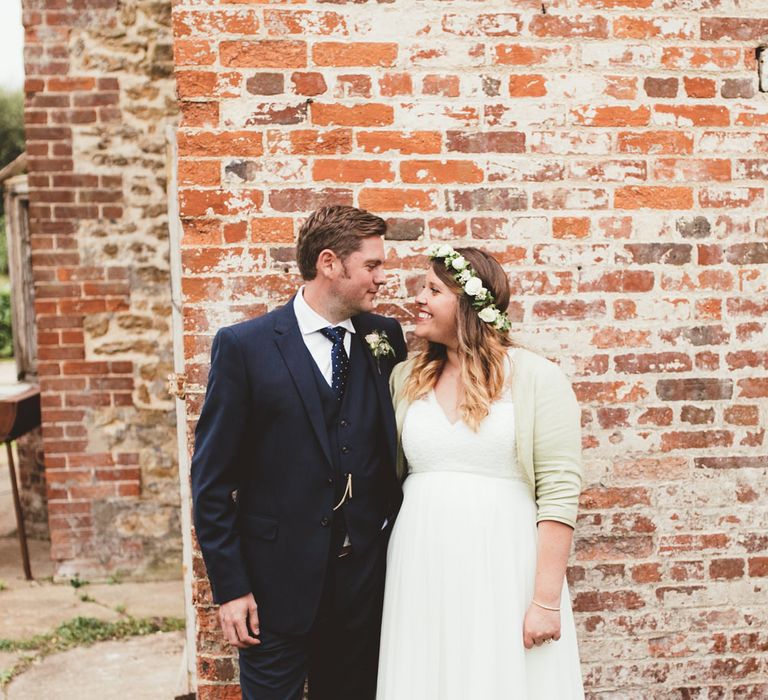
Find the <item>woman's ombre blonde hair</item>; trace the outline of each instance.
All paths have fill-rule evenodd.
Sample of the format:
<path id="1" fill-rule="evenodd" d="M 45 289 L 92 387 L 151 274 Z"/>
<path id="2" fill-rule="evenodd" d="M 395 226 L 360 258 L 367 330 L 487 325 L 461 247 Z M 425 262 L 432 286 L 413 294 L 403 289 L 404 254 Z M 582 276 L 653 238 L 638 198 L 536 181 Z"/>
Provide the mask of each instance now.
<path id="1" fill-rule="evenodd" d="M 508 349 L 513 343 L 508 334 L 499 332 L 491 324 L 483 322 L 463 289 L 446 268 L 441 259 L 433 260 L 432 268 L 437 277 L 458 297 L 456 313 L 457 352 L 459 359 L 462 397 L 460 405 L 461 415 L 465 423 L 476 431 L 484 418 L 488 415 L 491 403 L 498 399 L 504 388 L 507 377 Z M 446 347 L 441 344 L 429 342 L 426 349 L 416 356 L 414 365 L 404 389 L 404 396 L 409 401 L 414 401 L 426 395 L 437 383 L 446 362 Z M 455 248 L 468 262 L 485 287 L 492 293 L 497 307 L 506 311 L 510 297 L 508 278 L 499 263 L 489 254 L 476 247 Z"/>

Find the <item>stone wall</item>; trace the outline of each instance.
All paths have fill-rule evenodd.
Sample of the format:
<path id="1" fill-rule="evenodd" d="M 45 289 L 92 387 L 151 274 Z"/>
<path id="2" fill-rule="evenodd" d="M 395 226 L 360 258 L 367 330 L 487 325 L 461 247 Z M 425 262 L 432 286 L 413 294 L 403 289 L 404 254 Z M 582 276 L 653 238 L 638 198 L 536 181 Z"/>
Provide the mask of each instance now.
<path id="1" fill-rule="evenodd" d="M 174 405 L 165 385 L 172 363 L 169 245 L 166 188 L 167 153 L 165 127 L 175 122 L 177 110 L 174 92 L 169 1 L 131 0 L 24 0 L 27 146 L 40 384 L 42 388 L 44 445 L 52 551 L 59 575 L 179 576 L 181 546 Z"/>
<path id="2" fill-rule="evenodd" d="M 592 698 L 765 698 L 768 552 L 765 428 L 768 394 L 765 180 L 768 170 L 768 102 L 757 86 L 755 49 L 768 38 L 759 0 L 602 0 L 446 2 L 231 2 L 179 0 L 173 8 L 176 73 L 182 118 L 178 134 L 190 431 L 200 407 L 214 330 L 283 303 L 298 285 L 293 245 L 300 222 L 314 208 L 330 202 L 360 205 L 389 218 L 389 279 L 378 309 L 410 323 L 429 241 L 473 243 L 494 251 L 510 273 L 513 297 L 510 309 L 518 338 L 558 361 L 572 378 L 583 409 L 586 481 L 570 574 L 588 693 Z M 199 698 L 235 698 L 236 664 L 221 640 L 199 556 L 197 574 Z"/>

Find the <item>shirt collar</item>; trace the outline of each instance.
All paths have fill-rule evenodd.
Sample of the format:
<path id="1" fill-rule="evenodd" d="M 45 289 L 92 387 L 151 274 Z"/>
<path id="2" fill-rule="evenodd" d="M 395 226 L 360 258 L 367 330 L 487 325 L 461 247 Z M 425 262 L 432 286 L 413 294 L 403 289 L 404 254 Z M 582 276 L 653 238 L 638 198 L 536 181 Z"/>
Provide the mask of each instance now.
<path id="1" fill-rule="evenodd" d="M 302 286 L 298 291 L 294 299 L 294 310 L 302 336 L 317 332 L 324 328 L 331 326 L 339 326 L 344 328 L 350 333 L 355 333 L 355 329 L 350 317 L 334 325 L 311 308 L 304 298 L 304 287 Z"/>

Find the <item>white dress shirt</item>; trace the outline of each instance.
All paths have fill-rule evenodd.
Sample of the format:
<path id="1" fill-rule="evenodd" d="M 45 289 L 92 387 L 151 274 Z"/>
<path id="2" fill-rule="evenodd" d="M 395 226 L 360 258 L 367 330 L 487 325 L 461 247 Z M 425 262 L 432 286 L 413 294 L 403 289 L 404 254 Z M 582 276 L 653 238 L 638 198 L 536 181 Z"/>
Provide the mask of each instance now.
<path id="1" fill-rule="evenodd" d="M 335 324 L 324 318 L 311 308 L 304 298 L 304 287 L 300 287 L 295 297 L 293 305 L 299 328 L 306 346 L 327 383 L 332 387 L 332 363 L 331 354 L 333 343 L 319 331 L 324 328 L 337 326 L 345 328 L 347 332 L 344 336 L 344 347 L 348 357 L 350 356 L 351 344 L 351 334 L 356 332 L 350 318 Z"/>

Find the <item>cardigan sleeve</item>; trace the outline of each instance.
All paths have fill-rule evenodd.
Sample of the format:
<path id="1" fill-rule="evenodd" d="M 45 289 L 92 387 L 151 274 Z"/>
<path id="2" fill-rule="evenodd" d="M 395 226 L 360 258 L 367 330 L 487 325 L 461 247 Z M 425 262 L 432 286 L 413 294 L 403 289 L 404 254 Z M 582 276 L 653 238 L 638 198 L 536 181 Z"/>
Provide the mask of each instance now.
<path id="1" fill-rule="evenodd" d="M 575 395 L 568 379 L 555 364 L 547 362 L 537 376 L 534 389 L 533 460 L 536 500 L 538 509 L 537 522 L 553 520 L 575 527 L 578 504 L 582 483 L 580 410 Z"/>

